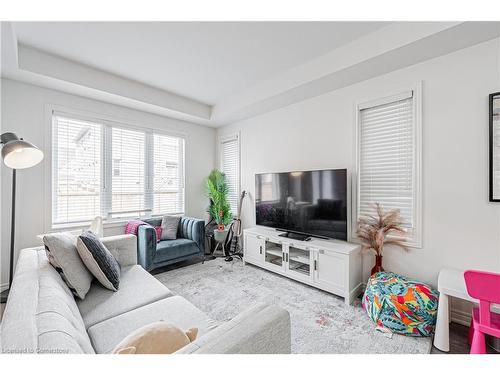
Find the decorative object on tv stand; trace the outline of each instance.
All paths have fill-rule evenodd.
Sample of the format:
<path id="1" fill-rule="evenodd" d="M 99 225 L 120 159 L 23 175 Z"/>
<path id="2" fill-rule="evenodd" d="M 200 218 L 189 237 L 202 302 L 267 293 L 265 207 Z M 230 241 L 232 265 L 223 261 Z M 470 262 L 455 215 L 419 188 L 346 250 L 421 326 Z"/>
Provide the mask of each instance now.
<path id="1" fill-rule="evenodd" d="M 500 92 L 489 94 L 489 202 L 500 202 Z"/>
<path id="2" fill-rule="evenodd" d="M 42 161 L 44 156 L 43 152 L 34 145 L 17 136 L 15 133 L 7 132 L 0 135 L 0 142 L 3 146 L 1 154 L 4 162 L 7 167 L 12 168 L 12 190 L 11 233 L 9 277 L 9 289 L 8 289 L 1 293 L 1 303 L 5 303 L 12 283 L 15 241 L 15 210 L 16 188 L 16 170 L 29 168 L 38 164 Z"/>
<path id="3" fill-rule="evenodd" d="M 211 220 L 215 221 L 218 227 L 214 231 L 214 237 L 218 244 L 217 248 L 220 244 L 222 247 L 227 261 L 232 260 L 224 245 L 228 231 L 224 227 L 232 222 L 232 214 L 228 200 L 229 188 L 224 173 L 214 168 L 207 179 L 207 195 L 210 201 L 210 205 L 208 211 Z"/>
<path id="4" fill-rule="evenodd" d="M 404 223 L 401 217 L 399 208 L 385 213 L 380 203 L 375 203 L 374 208 L 376 212 L 376 216 L 360 217 L 358 221 L 357 235 L 361 242 L 362 249 L 366 251 L 373 251 L 375 255 L 375 264 L 371 271 L 371 275 L 384 270 L 382 266 L 383 249 L 385 245 L 395 245 L 407 250 L 404 240 L 406 237 L 406 232 L 404 228 Z M 387 237 L 393 235 L 398 237 Z"/>

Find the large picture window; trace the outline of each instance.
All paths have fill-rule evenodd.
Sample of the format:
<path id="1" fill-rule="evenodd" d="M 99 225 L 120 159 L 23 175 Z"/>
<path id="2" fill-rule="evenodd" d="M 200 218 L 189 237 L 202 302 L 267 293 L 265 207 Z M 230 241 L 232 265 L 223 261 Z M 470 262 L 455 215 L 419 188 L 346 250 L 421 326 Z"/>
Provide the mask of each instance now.
<path id="1" fill-rule="evenodd" d="M 52 173 L 52 226 L 77 225 L 91 221 L 95 216 L 102 216 L 105 221 L 121 220 L 129 218 L 146 217 L 168 214 L 184 214 L 184 138 L 146 129 L 141 129 L 103 120 L 95 120 L 62 113 L 54 113 L 52 117 L 52 134 L 53 150 Z"/>
<path id="2" fill-rule="evenodd" d="M 417 247 L 421 246 L 421 224 L 420 153 L 420 131 L 421 133 L 418 95 L 415 89 L 395 95 L 358 105 L 358 143 L 357 194 L 357 213 L 356 218 L 374 214 L 373 203 L 380 203 L 385 210 L 399 209 L 408 232 L 408 245 Z"/>

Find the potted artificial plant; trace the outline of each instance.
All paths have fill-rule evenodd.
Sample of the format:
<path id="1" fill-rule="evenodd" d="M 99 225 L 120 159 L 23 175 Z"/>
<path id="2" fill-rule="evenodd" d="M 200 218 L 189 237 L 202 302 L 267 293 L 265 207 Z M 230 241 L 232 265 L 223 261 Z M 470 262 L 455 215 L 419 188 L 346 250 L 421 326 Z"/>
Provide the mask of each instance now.
<path id="1" fill-rule="evenodd" d="M 220 171 L 215 169 L 210 174 L 207 179 L 207 195 L 210 201 L 210 205 L 208 209 L 210 219 L 215 221 L 217 225 L 217 228 L 214 232 L 215 241 L 223 242 L 227 235 L 226 225 L 231 224 L 232 216 L 228 200 L 229 188 L 224 174 Z"/>
<path id="2" fill-rule="evenodd" d="M 361 217 L 358 222 L 357 235 L 361 243 L 363 250 L 368 251 L 372 251 L 375 255 L 375 264 L 371 271 L 371 275 L 384 270 L 382 266 L 383 249 L 385 245 L 396 245 L 406 250 L 407 248 L 404 242 L 407 234 L 403 225 L 404 223 L 401 217 L 399 209 L 392 210 L 385 212 L 379 203 L 375 204 L 376 216 Z M 391 238 L 387 236 L 392 235 Z"/>

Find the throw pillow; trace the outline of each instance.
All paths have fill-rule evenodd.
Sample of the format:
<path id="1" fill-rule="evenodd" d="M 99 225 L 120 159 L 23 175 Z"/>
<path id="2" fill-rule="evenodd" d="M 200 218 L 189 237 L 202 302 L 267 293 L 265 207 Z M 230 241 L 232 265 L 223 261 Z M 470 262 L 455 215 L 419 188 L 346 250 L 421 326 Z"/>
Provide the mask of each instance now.
<path id="1" fill-rule="evenodd" d="M 115 354 L 170 354 L 175 352 L 195 340 L 198 332 L 198 328 L 192 328 L 185 332 L 172 324 L 160 321 L 149 324 L 138 329 L 130 334 L 119 343 L 112 353 Z"/>
<path id="2" fill-rule="evenodd" d="M 156 232 L 156 242 L 158 243 L 161 239 L 162 232 L 162 228 L 159 226 L 158 226 L 154 227 L 154 228 Z"/>
<path id="3" fill-rule="evenodd" d="M 178 227 L 181 217 L 179 216 L 164 216 L 161 223 L 161 227 L 162 231 L 161 236 L 161 240 L 176 239 L 177 237 L 177 233 Z"/>
<path id="4" fill-rule="evenodd" d="M 51 265 L 55 268 L 67 285 L 73 294 L 81 299 L 85 297 L 90 288 L 93 277 L 82 261 L 78 254 L 76 244 L 78 239 L 74 235 L 68 232 L 64 232 L 44 235 L 43 240 L 47 257 Z"/>
<path id="5" fill-rule="evenodd" d="M 118 263 L 114 257 L 95 234 L 90 231 L 86 231 L 79 236 L 77 242 L 77 250 L 83 262 L 89 270 L 99 281 L 104 287 L 113 291 L 117 291 L 119 287 L 120 275 L 120 268 Z"/>

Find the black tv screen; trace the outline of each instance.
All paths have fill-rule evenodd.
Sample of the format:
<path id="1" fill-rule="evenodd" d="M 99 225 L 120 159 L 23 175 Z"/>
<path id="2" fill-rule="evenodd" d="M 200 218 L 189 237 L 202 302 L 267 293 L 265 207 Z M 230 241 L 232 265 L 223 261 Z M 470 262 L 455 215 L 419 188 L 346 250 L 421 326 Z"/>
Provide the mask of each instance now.
<path id="1" fill-rule="evenodd" d="M 287 231 L 315 236 L 347 240 L 347 169 L 342 169 L 330 170 L 302 171 L 293 172 L 256 174 L 255 180 L 256 224 Z"/>

